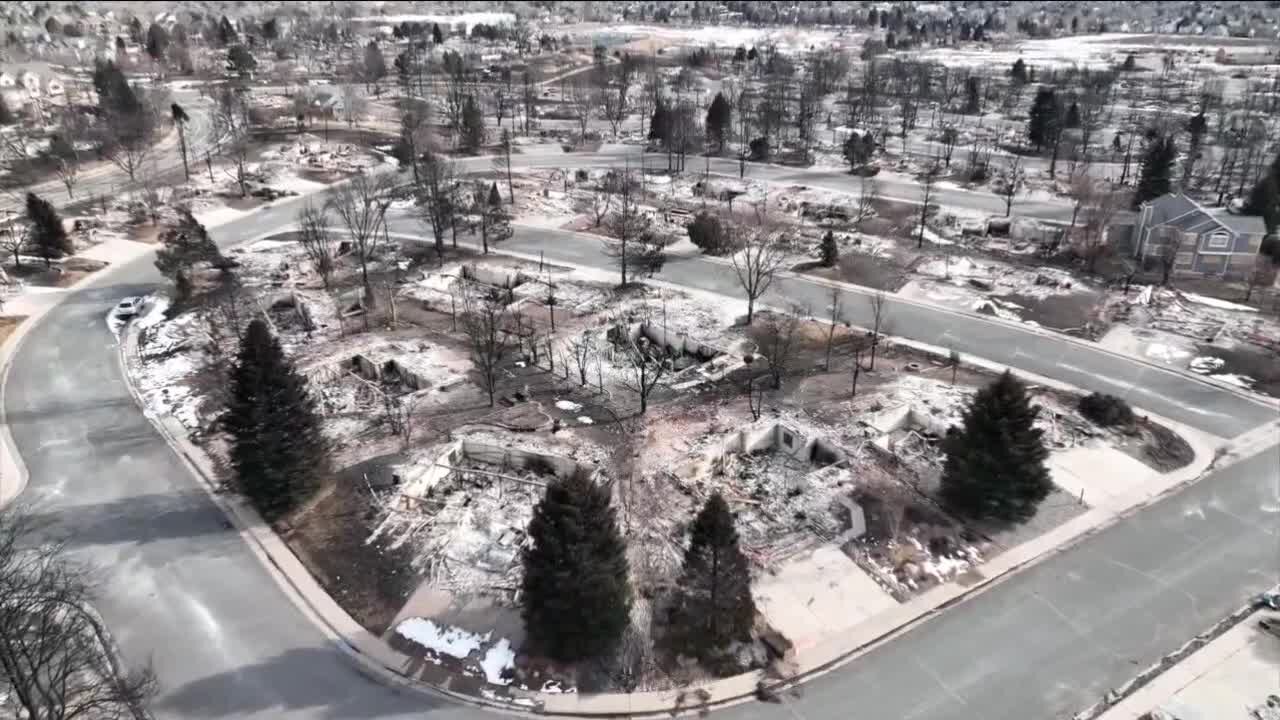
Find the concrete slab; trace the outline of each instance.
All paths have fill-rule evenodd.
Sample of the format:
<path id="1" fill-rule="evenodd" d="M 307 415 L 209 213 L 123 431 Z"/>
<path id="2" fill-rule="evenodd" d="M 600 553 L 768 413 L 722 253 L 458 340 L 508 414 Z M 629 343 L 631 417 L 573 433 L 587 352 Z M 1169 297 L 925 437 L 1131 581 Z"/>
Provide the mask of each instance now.
<path id="1" fill-rule="evenodd" d="M 817 645 L 825 639 L 839 634 L 884 610 L 898 606 L 897 602 L 835 545 L 823 545 L 812 552 L 784 563 L 776 574 L 759 578 L 753 589 L 758 609 L 771 625 L 793 643 L 798 653 Z"/>
<path id="2" fill-rule="evenodd" d="M 429 618 L 437 623 L 459 628 L 481 635 L 492 632 L 494 638 L 507 638 L 516 649 L 522 646 L 525 638 L 524 624 L 518 609 L 497 604 L 492 598 L 481 596 L 459 597 L 445 590 L 432 587 L 424 582 L 410 597 L 389 626 L 388 635 L 402 621 L 411 617 Z"/>
<path id="3" fill-rule="evenodd" d="M 1158 475 L 1156 471 L 1129 455 L 1117 449 L 1100 445 L 1078 447 L 1051 454 L 1048 463 L 1053 481 L 1062 489 L 1091 506 L 1098 507 L 1141 486 Z"/>

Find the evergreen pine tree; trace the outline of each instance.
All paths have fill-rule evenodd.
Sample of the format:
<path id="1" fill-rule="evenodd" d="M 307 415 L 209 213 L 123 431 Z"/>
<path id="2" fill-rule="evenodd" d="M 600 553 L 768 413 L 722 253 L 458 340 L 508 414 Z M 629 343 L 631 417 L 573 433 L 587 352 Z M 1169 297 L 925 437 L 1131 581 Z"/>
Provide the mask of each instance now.
<path id="1" fill-rule="evenodd" d="M 1156 135 L 1148 141 L 1144 149 L 1133 201 L 1135 207 L 1172 191 L 1173 168 L 1177 157 L 1177 148 L 1173 136 Z"/>
<path id="2" fill-rule="evenodd" d="M 239 352 L 231 373 L 231 396 L 221 422 L 231 437 L 231 462 L 236 474 L 239 490 L 247 496 L 267 521 L 279 519 L 310 494 L 329 467 L 326 447 L 313 401 L 307 390 L 305 378 L 294 369 L 263 320 L 256 319 L 248 325 L 241 340 Z"/>
<path id="3" fill-rule="evenodd" d="M 838 246 L 832 230 L 828 230 L 822 238 L 820 246 L 820 261 L 824 267 L 833 267 L 836 263 L 838 259 Z"/>
<path id="4" fill-rule="evenodd" d="M 853 172 L 870 161 L 875 148 L 874 141 L 871 133 L 850 132 L 843 145 L 843 154 L 850 167 L 850 171 Z"/>
<path id="5" fill-rule="evenodd" d="M 963 112 L 967 114 L 976 114 L 980 112 L 981 106 L 981 91 L 980 78 L 974 74 L 966 78 L 965 87 L 965 93 L 966 97 Z"/>
<path id="6" fill-rule="evenodd" d="M 1252 189 L 1246 204 L 1246 211 L 1263 216 L 1268 235 L 1280 232 L 1280 153 L 1278 153 L 1269 169 Z M 1280 253 L 1276 249 L 1278 243 L 1271 242 L 1267 249 L 1267 254 L 1275 260 L 1280 261 Z"/>
<path id="7" fill-rule="evenodd" d="M 734 641 L 748 639 L 754 622 L 755 608 L 750 588 L 751 579 L 748 563 L 740 549 L 732 515 L 723 497 L 716 492 L 707 501 L 692 525 L 690 544 L 686 552 L 673 617 L 675 635 L 685 652 L 702 657 L 715 653 Z"/>
<path id="8" fill-rule="evenodd" d="M 1038 152 L 1045 146 L 1053 143 L 1056 135 L 1060 131 L 1061 109 L 1053 89 L 1048 87 L 1039 87 L 1030 110 L 1028 120 L 1028 138 Z"/>
<path id="9" fill-rule="evenodd" d="M 63 222 L 53 205 L 29 191 L 26 198 L 26 215 L 31 226 L 29 244 L 44 261 L 47 267 L 51 265 L 51 260 L 74 253 L 74 247 L 64 227 Z"/>
<path id="10" fill-rule="evenodd" d="M 17 119 L 7 104 L 7 102 L 1 94 L 0 96 L 0 126 L 6 126 L 15 124 Z"/>
<path id="11" fill-rule="evenodd" d="M 1030 519 L 1053 488 L 1045 461 L 1049 454 L 1042 441 L 1042 431 L 1033 426 L 1038 410 L 1031 406 L 1023 384 L 1006 371 L 999 379 L 977 393 L 964 414 L 962 428 L 951 428 L 941 444 L 945 455 L 941 489 L 942 498 L 949 507 L 961 514 L 975 519 L 1005 522 L 1018 522 Z"/>
<path id="12" fill-rule="evenodd" d="M 220 19 L 218 25 L 218 32 L 217 36 L 218 42 L 221 46 L 226 46 L 236 42 L 238 38 L 238 34 L 235 28 L 224 14 Z"/>
<path id="13" fill-rule="evenodd" d="M 591 478 L 577 473 L 569 478 L 552 480 L 535 510 L 528 531 L 530 542 L 523 551 L 523 615 L 531 647 L 557 661 L 573 661 L 601 655 L 614 647 L 628 625 L 632 600 L 625 546 L 619 532 L 607 488 L 598 486 Z"/>
<path id="14" fill-rule="evenodd" d="M 1080 110 L 1077 102 L 1073 101 L 1067 110 L 1064 127 L 1072 129 L 1076 129 L 1080 127 L 1081 123 Z"/>
<path id="15" fill-rule="evenodd" d="M 180 210 L 178 223 L 166 229 L 160 236 L 161 246 L 157 251 L 155 265 L 162 275 L 175 281 L 180 272 L 189 274 L 194 265 L 201 262 L 207 262 L 217 265 L 222 261 L 222 255 L 203 225 L 196 220 L 188 210 Z"/>
<path id="16" fill-rule="evenodd" d="M 706 126 L 708 135 L 715 143 L 717 153 L 723 153 L 731 121 L 731 107 L 722 93 L 718 91 L 707 111 Z"/>
<path id="17" fill-rule="evenodd" d="M 467 95 L 464 102 L 462 114 L 463 129 L 462 133 L 463 147 L 470 152 L 478 151 L 483 144 L 485 137 L 485 132 L 482 113 L 474 95 Z"/>
<path id="18" fill-rule="evenodd" d="M 1010 73 L 1013 82 L 1020 85 L 1025 84 L 1028 80 L 1028 70 L 1025 62 L 1019 57 L 1013 64 Z"/>
<path id="19" fill-rule="evenodd" d="M 440 45 L 445 41 L 440 27 L 437 23 L 433 23 L 432 30 L 432 41 L 434 45 Z"/>
<path id="20" fill-rule="evenodd" d="M 163 26 L 153 22 L 149 27 L 146 36 L 146 52 L 153 60 L 160 61 L 164 59 L 170 40 L 168 33 Z"/>
<path id="21" fill-rule="evenodd" d="M 650 140 L 657 140 L 665 146 L 669 138 L 670 112 L 664 99 L 660 98 L 655 105 L 653 114 L 650 123 L 648 138 Z"/>

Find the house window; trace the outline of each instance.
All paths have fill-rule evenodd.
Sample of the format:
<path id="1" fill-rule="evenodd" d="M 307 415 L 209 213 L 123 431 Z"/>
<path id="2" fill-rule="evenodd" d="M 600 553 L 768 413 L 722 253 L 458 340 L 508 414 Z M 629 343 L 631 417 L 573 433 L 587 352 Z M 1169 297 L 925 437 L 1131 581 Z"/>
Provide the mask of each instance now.
<path id="1" fill-rule="evenodd" d="M 1211 249 L 1224 249 L 1228 247 L 1230 242 L 1230 237 L 1228 233 L 1224 231 L 1217 231 L 1210 235 L 1207 242 L 1207 247 Z"/>
<path id="2" fill-rule="evenodd" d="M 789 448 L 793 447 L 794 439 L 792 435 L 789 432 L 783 431 L 782 436 L 783 442 L 786 447 Z"/>

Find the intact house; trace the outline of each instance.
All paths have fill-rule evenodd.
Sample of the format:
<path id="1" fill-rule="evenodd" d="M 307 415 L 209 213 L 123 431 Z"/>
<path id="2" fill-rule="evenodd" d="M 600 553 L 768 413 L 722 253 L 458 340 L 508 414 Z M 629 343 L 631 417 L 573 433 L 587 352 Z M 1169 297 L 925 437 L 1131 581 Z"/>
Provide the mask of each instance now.
<path id="1" fill-rule="evenodd" d="M 1178 276 L 1216 277 L 1228 280 L 1241 280 L 1249 276 L 1267 231 L 1262 217 L 1233 214 L 1224 209 L 1206 209 L 1182 193 L 1170 193 L 1142 204 L 1133 223 L 1112 225 L 1108 235 L 1116 245 L 1132 253 L 1143 268 L 1158 267 L 1168 252 L 1175 252 L 1171 274 Z"/>

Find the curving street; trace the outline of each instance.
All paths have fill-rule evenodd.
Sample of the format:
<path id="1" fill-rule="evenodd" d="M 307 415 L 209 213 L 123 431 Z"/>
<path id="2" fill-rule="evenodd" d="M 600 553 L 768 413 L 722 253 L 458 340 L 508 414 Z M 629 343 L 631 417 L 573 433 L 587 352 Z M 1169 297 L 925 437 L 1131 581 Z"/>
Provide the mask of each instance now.
<path id="1" fill-rule="evenodd" d="M 5 381 L 4 415 L 31 477 L 25 497 L 70 537 L 75 554 L 103 568 L 101 611 L 128 661 L 153 660 L 162 686 L 153 711 L 158 718 L 285 718 L 482 717 L 492 713 L 370 681 L 294 606 L 135 404 L 121 377 L 116 343 L 103 318 L 118 299 L 152 289 L 160 281 L 148 256 L 110 271 L 51 310 L 22 342 Z M 724 717 L 886 720 L 1016 720 L 1069 717 L 1217 620 L 1253 593 L 1277 584 L 1277 514 L 1280 510 L 1280 446 L 1224 468 L 943 613 L 804 686 L 785 706 L 750 703 L 723 710 Z M 1227 439 L 1276 418 L 1274 408 L 1206 383 L 1064 338 L 939 308 L 893 300 L 891 334 L 948 347 L 1077 385 L 1126 396 L 1136 405 Z M 609 268 L 597 238 L 559 231 L 519 228 L 504 248 L 592 267 Z M 731 268 L 699 258 L 671 259 L 658 279 L 679 285 L 739 296 Z M 303 200 L 294 198 L 211 230 L 224 247 L 287 228 Z M 858 180 L 840 172 L 807 171 L 748 165 L 747 176 L 785 183 L 855 189 Z M 587 155 L 515 156 L 518 164 L 566 167 L 620 163 L 618 152 Z M 827 286 L 790 276 L 776 285 L 776 294 L 823 308 Z M 983 209 L 1000 198 L 976 193 L 939 193 L 943 203 Z M 867 304 L 851 289 L 844 303 L 855 324 Z M 390 220 L 391 232 L 422 232 L 413 219 L 400 215 Z M 1052 219 L 1068 205 L 1020 210 Z M 711 170 L 737 176 L 736 162 L 715 161 Z M 888 190 L 884 194 L 917 197 L 910 185 Z M 472 160 L 463 167 L 487 171 L 488 160 Z"/>
<path id="2" fill-rule="evenodd" d="M 99 196 L 112 196 L 138 187 L 140 183 L 130 181 L 126 173 L 107 159 L 85 164 L 78 175 L 74 188 L 74 198 L 68 198 L 65 186 L 59 178 L 53 177 L 25 188 L 20 192 L 0 194 L 0 211 L 20 212 L 24 206 L 26 192 L 33 192 L 59 207 Z M 181 104 L 188 113 L 189 119 L 186 130 L 190 165 L 194 174 L 200 167 L 197 161 L 216 147 L 216 129 L 213 122 L 211 100 L 191 90 L 173 91 L 173 100 Z M 160 177 L 181 178 L 183 166 L 179 138 L 176 128 L 166 126 L 164 133 L 158 138 L 141 172 L 153 180 Z"/>

